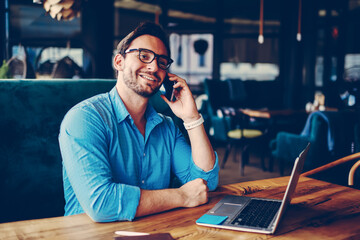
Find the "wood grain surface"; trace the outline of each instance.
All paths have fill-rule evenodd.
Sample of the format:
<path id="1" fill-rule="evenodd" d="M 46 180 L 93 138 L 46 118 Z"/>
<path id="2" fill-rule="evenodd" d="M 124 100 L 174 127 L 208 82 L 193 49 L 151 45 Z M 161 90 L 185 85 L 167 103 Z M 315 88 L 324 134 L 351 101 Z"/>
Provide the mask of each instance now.
<path id="1" fill-rule="evenodd" d="M 198 226 L 195 221 L 218 202 L 223 195 L 227 194 L 244 195 L 280 199 L 282 199 L 289 177 L 278 178 L 233 184 L 219 187 L 216 191 L 212 192 L 208 203 L 195 208 L 177 209 L 136 219 L 132 222 L 95 223 L 85 214 L 71 216 L 32 220 L 0 224 L 0 239 L 113 239 L 115 231 L 129 231 L 153 233 L 170 233 L 174 239 L 263 239 L 360 239 L 360 191 L 358 190 L 308 178 L 301 176 L 295 195 L 282 220 L 278 229 L 274 235 L 266 235 Z"/>

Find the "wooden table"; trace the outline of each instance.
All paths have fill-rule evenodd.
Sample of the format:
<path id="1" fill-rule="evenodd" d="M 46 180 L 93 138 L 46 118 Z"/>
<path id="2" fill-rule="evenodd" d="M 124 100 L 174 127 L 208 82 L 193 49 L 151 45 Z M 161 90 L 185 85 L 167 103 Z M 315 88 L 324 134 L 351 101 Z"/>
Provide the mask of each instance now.
<path id="1" fill-rule="evenodd" d="M 299 116 L 304 116 L 310 114 L 310 113 L 305 111 L 305 109 L 300 109 L 296 110 L 292 109 L 280 109 L 276 110 L 260 109 L 256 110 L 254 109 L 239 109 L 240 112 L 251 117 L 269 119 L 279 117 Z M 326 107 L 323 111 L 339 111 L 337 110 L 339 109 L 335 108 Z"/>
<path id="2" fill-rule="evenodd" d="M 304 110 L 283 109 L 275 110 L 266 110 L 268 109 L 260 110 L 262 109 L 257 110 L 251 109 L 239 109 L 240 112 L 251 117 L 259 118 L 263 118 L 268 119 L 276 117 L 285 117 L 297 115 L 302 115 L 306 114 L 306 111 Z"/>
<path id="3" fill-rule="evenodd" d="M 287 177 L 247 182 L 223 186 L 211 194 L 209 203 L 195 208 L 179 209 L 140 218 L 132 222 L 95 223 L 85 214 L 64 217 L 60 217 L 0 224 L 0 239 L 112 239 L 116 230 L 155 233 L 168 232 L 176 239 L 265 239 L 360 239 L 360 191 L 358 190 L 308 178 L 301 177 L 294 197 L 274 236 L 197 226 L 194 221 L 212 207 L 225 194 L 247 195 L 261 197 L 267 197 L 281 199 L 288 181 Z"/>

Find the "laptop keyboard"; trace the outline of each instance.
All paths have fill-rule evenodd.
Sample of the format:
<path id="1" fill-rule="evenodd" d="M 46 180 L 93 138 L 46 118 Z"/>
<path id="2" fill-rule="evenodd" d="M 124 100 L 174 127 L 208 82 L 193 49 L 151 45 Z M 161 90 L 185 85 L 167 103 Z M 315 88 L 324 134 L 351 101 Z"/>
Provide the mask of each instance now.
<path id="1" fill-rule="evenodd" d="M 235 225 L 248 226 L 254 227 L 267 228 L 271 222 L 278 210 L 282 202 L 253 199 L 249 203 L 240 213 L 231 224 Z"/>

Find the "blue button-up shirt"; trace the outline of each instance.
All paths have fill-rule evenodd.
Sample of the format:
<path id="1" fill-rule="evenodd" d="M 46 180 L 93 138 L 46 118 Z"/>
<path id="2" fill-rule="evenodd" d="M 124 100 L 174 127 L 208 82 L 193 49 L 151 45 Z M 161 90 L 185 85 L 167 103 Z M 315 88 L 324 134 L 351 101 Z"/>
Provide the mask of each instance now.
<path id="1" fill-rule="evenodd" d="M 216 162 L 213 169 L 206 172 L 195 165 L 192 159 L 190 146 L 170 118 L 157 113 L 152 106 L 148 105 L 145 115 L 147 120 L 144 137 L 136 127 L 131 117 L 114 87 L 109 93 L 101 94 L 86 100 L 73 107 L 66 115 L 61 125 L 59 139 L 63 163 L 63 177 L 64 191 L 66 203 L 65 208 L 65 215 L 71 215 L 85 212 L 95 221 L 104 222 L 122 220 L 132 220 L 135 216 L 140 198 L 140 189 L 152 190 L 169 188 L 173 174 L 183 184 L 197 178 L 202 178 L 207 181 L 209 190 L 214 190 L 218 183 L 218 159 L 216 154 Z"/>

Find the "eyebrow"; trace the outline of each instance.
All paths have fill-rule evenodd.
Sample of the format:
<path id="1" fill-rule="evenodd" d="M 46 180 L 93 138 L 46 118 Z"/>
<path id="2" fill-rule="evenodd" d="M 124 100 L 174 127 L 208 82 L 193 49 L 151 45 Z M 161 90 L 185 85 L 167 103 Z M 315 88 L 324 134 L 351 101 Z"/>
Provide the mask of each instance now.
<path id="1" fill-rule="evenodd" d="M 163 56 L 170 58 L 168 55 L 162 54 L 158 54 L 154 51 L 146 48 L 136 48 L 138 49 L 147 50 L 152 52 L 156 54 L 156 55 Z"/>

